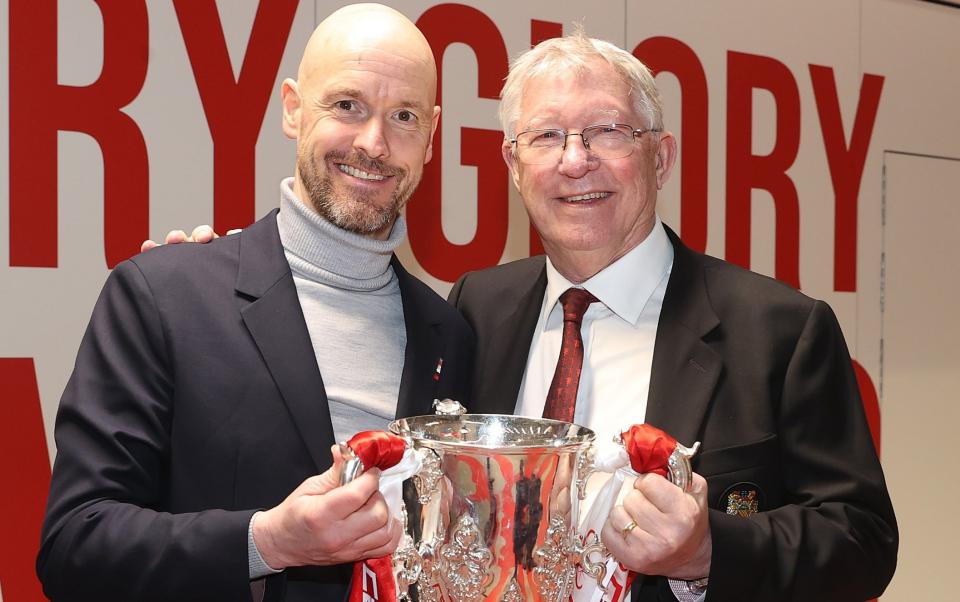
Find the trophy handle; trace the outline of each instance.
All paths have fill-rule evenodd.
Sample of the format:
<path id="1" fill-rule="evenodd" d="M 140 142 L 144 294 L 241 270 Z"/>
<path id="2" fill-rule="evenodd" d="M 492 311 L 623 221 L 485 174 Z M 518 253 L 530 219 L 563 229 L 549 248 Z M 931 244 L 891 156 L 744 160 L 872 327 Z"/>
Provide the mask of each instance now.
<path id="1" fill-rule="evenodd" d="M 420 580 L 423 567 L 423 559 L 408 531 L 408 516 L 405 503 L 401 500 L 401 511 L 403 527 L 403 534 L 397 548 L 393 554 L 392 558 L 394 574 L 397 582 L 398 602 L 409 601 L 409 588 Z"/>
<path id="2" fill-rule="evenodd" d="M 692 485 L 692 476 L 693 472 L 691 462 L 692 457 L 696 454 L 700 446 L 700 441 L 695 442 L 693 446 L 689 448 L 678 442 L 671 439 L 676 446 L 667 459 L 665 468 L 667 473 L 666 478 L 672 483 L 680 487 L 683 491 L 688 492 Z M 627 447 L 623 438 L 627 431 L 626 430 L 613 438 L 614 443 Z M 639 476 L 636 470 L 628 467 L 629 471 L 633 474 Z M 631 430 L 640 427 L 644 427 L 648 425 L 635 425 Z M 659 429 L 651 429 L 662 433 Z"/>
<path id="3" fill-rule="evenodd" d="M 421 505 L 426 505 L 430 503 L 434 496 L 440 496 L 440 481 L 443 476 L 441 452 L 427 448 L 421 448 L 421 454 L 422 466 L 419 472 L 413 477 L 415 486 L 418 496 L 418 500 Z"/>
<path id="4" fill-rule="evenodd" d="M 586 485 L 589 478 L 597 469 L 594 462 L 596 450 L 595 445 L 590 445 L 579 457 L 577 463 L 577 487 L 578 497 L 581 502 L 586 499 Z"/>
<path id="5" fill-rule="evenodd" d="M 340 475 L 340 484 L 341 486 L 353 481 L 362 474 L 364 467 L 362 462 L 352 449 L 344 442 L 340 442 L 338 445 L 341 455 L 344 460 Z"/>
<path id="6" fill-rule="evenodd" d="M 690 449 L 678 442 L 674 451 L 670 456 L 668 460 L 668 477 L 670 481 L 679 487 L 684 491 L 689 491 L 692 484 L 692 475 L 691 458 L 695 455 L 699 448 L 701 442 L 697 441 Z"/>

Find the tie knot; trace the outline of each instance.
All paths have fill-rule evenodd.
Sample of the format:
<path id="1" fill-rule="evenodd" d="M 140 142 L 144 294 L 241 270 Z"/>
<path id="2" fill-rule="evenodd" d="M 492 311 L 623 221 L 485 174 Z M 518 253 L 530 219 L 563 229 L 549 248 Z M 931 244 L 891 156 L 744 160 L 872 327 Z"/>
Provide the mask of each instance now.
<path id="1" fill-rule="evenodd" d="M 588 306 L 592 303 L 599 300 L 588 291 L 580 288 L 569 288 L 559 298 L 562 305 L 564 317 L 564 321 L 571 321 L 579 324 Z"/>

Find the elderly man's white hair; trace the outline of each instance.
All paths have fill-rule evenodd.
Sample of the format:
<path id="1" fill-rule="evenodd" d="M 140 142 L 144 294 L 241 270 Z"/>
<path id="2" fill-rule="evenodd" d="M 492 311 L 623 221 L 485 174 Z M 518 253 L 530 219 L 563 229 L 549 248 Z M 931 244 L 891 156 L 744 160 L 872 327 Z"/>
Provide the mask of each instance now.
<path id="1" fill-rule="evenodd" d="M 639 126 L 662 130 L 662 113 L 660 97 L 652 75 L 647 67 L 631 54 L 609 42 L 587 37 L 579 28 L 573 34 L 559 38 L 548 39 L 517 57 L 512 63 L 502 91 L 499 118 L 505 135 L 508 139 L 514 137 L 516 124 L 519 118 L 521 94 L 526 83 L 537 76 L 571 69 L 581 73 L 589 69 L 589 63 L 598 59 L 603 60 L 610 64 L 629 87 L 636 112 L 650 121 Z"/>

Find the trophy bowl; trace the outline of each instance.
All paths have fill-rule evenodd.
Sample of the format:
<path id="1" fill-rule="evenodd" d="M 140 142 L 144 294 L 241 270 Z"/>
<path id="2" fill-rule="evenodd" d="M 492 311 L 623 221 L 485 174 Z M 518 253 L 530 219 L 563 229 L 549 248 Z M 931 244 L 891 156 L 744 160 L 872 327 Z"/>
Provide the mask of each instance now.
<path id="1" fill-rule="evenodd" d="M 578 564 L 592 577 L 603 564 L 590 562 L 590 555 L 600 551 L 599 541 L 585 546 L 576 533 L 583 485 L 590 469 L 595 432 L 582 426 L 554 420 L 503 415 L 465 414 L 457 415 L 426 415 L 392 421 L 390 431 L 406 440 L 419 454 L 424 464 L 413 480 L 415 490 L 405 495 L 407 532 L 392 560 L 401 598 L 414 594 L 421 602 L 446 601 L 452 602 L 541 600 L 555 602 L 568 599 L 575 586 Z"/>

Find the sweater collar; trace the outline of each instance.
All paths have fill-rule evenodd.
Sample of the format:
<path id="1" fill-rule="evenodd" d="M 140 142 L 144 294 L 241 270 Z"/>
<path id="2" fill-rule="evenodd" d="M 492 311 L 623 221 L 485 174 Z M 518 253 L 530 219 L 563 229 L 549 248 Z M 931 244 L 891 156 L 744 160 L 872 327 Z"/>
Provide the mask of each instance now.
<path id="1" fill-rule="evenodd" d="M 406 225 L 403 216 L 398 217 L 387 240 L 378 240 L 344 230 L 326 220 L 296 197 L 293 191 L 293 177 L 281 181 L 280 211 L 277 218 L 279 234 L 287 259 L 294 274 L 323 284 L 344 289 L 366 291 L 382 289 L 394 278 L 390 263 L 394 251 L 399 247 L 406 235 Z"/>

